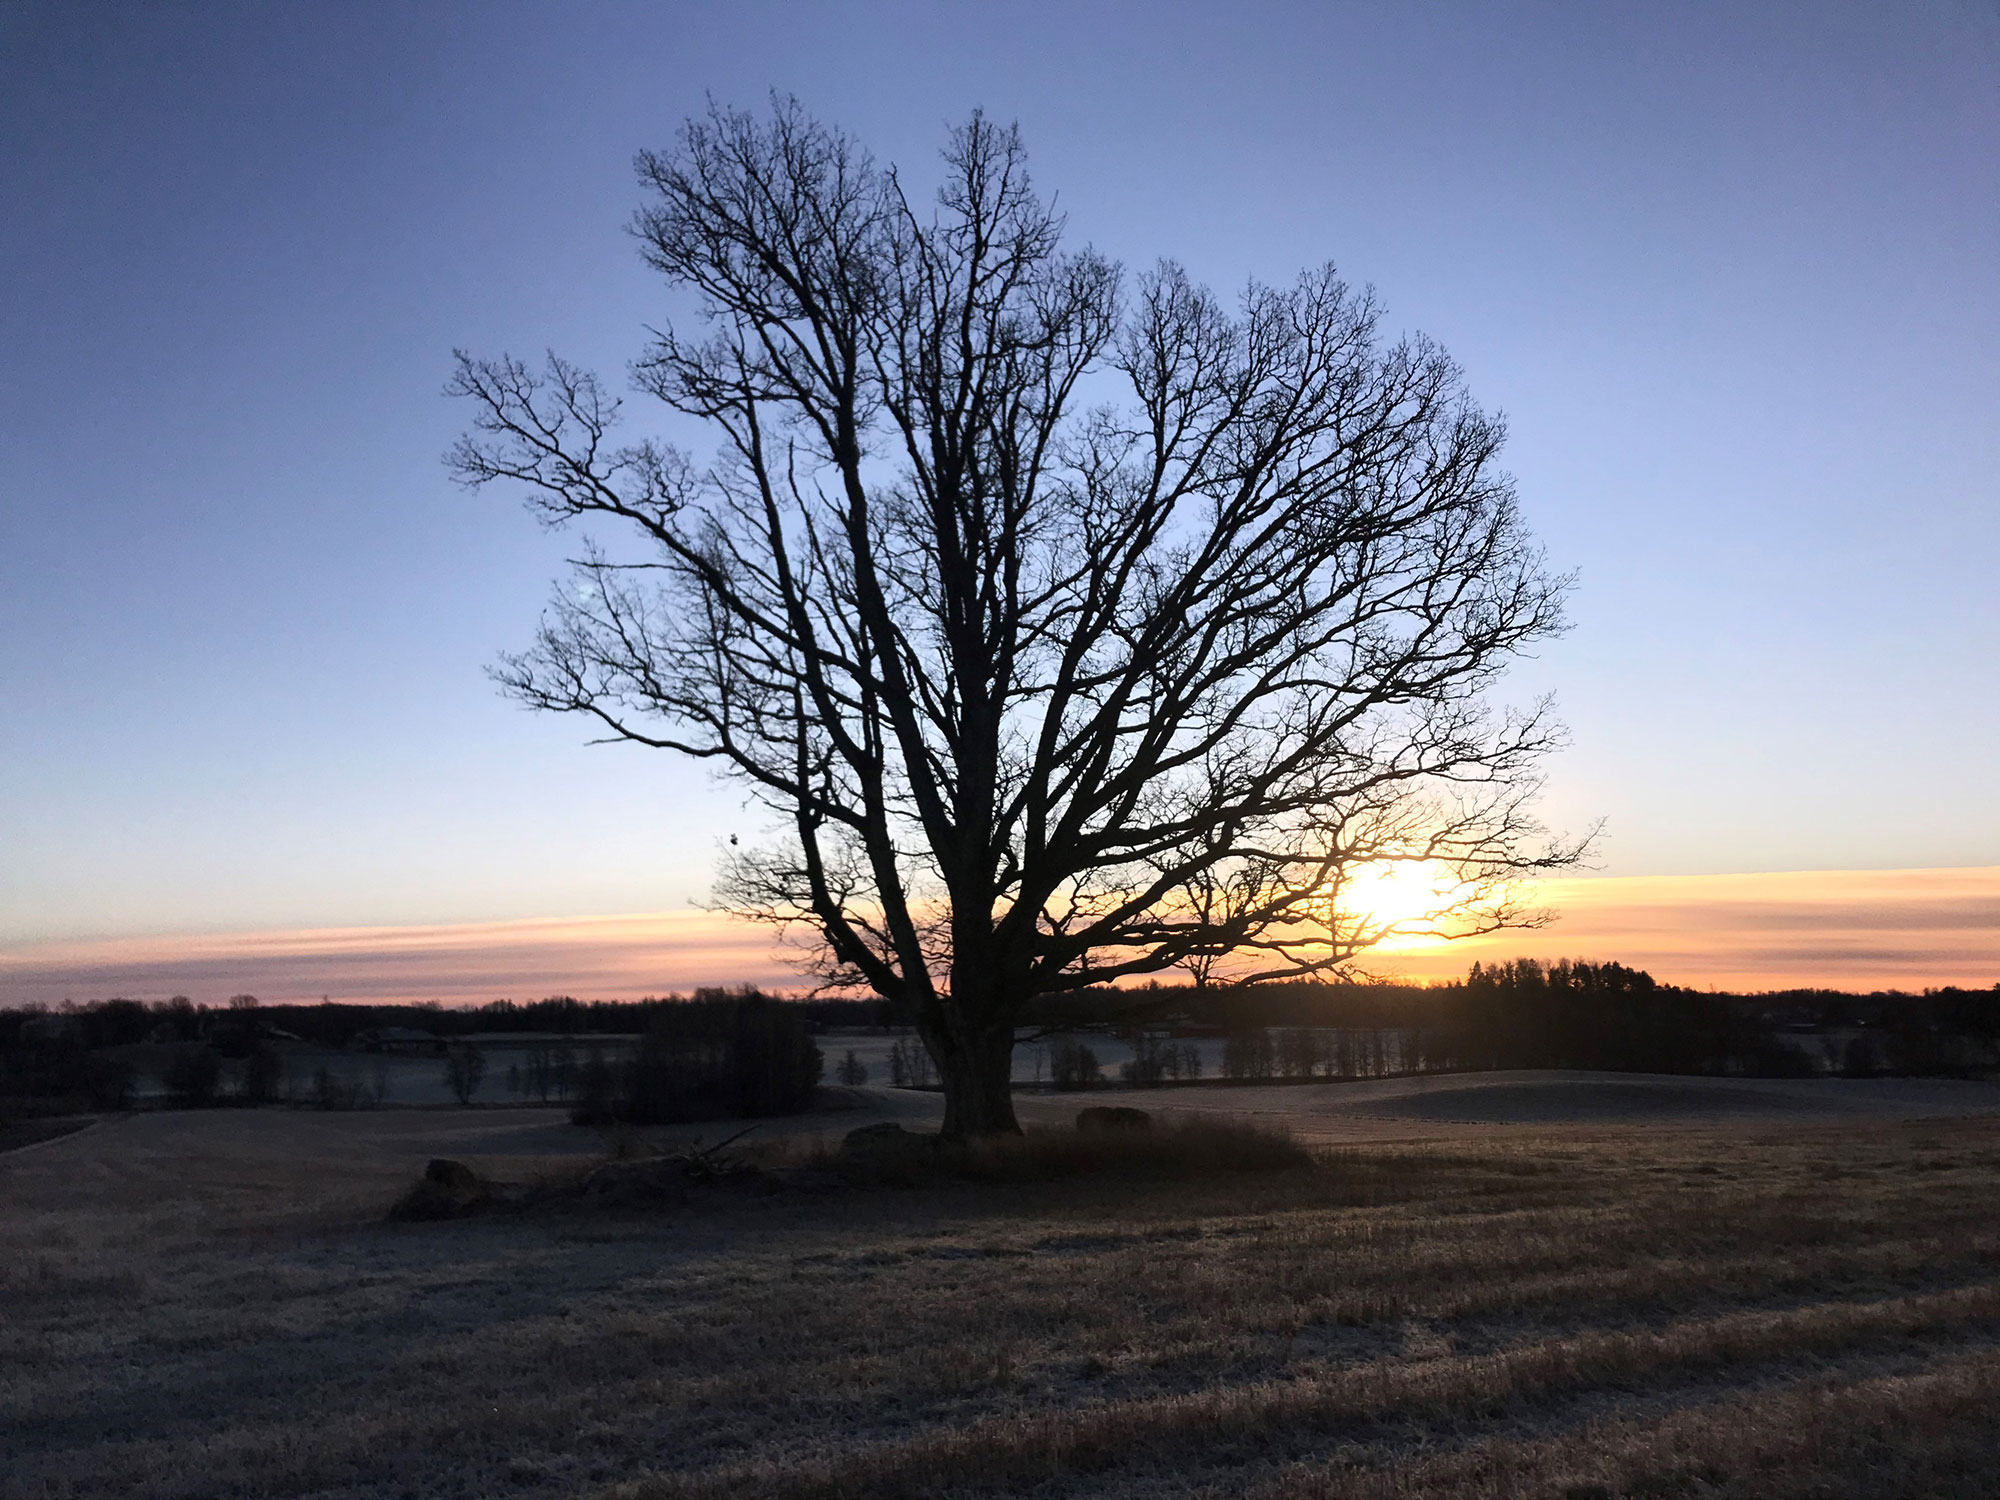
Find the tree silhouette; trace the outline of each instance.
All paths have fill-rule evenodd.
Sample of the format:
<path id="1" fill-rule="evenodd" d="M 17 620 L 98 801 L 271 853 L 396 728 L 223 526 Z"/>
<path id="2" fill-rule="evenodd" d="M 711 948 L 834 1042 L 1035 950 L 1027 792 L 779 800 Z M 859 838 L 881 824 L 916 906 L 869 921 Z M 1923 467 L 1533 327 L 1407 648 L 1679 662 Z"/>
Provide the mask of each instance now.
<path id="1" fill-rule="evenodd" d="M 485 1056 L 481 1048 L 470 1042 L 456 1042 L 448 1049 L 444 1069 L 444 1080 L 459 1105 L 469 1105 L 484 1079 L 486 1068 Z"/>
<path id="2" fill-rule="evenodd" d="M 658 330 L 633 369 L 637 387 L 714 432 L 719 452 L 705 463 L 661 442 L 615 443 L 620 401 L 575 365 L 460 356 L 452 387 L 478 414 L 450 461 L 463 482 L 519 481 L 548 521 L 615 520 L 642 548 L 615 556 L 594 536 L 530 649 L 497 669 L 505 689 L 532 707 L 591 716 L 611 737 L 717 761 L 782 820 L 770 846 L 731 853 L 717 892 L 722 906 L 803 932 L 825 982 L 873 988 L 910 1014 L 940 1068 L 950 1136 L 1017 1129 L 1008 1086 L 1015 1025 L 1029 1000 L 1229 956 L 1255 978 L 1326 972 L 1384 935 L 1341 900 L 1351 874 L 1384 861 L 1426 861 L 1449 877 L 1431 926 L 1453 935 L 1533 920 L 1506 881 L 1577 858 L 1529 816 L 1537 761 L 1559 736 L 1545 706 L 1495 713 L 1481 695 L 1512 656 L 1558 629 L 1564 580 L 1547 575 L 1496 460 L 1504 430 L 1467 398 L 1457 366 L 1422 337 L 1385 341 L 1376 302 L 1323 267 L 1282 288 L 1251 284 L 1232 310 L 1170 262 L 1131 279 L 1094 250 L 1064 251 L 1061 219 L 1030 190 L 1019 134 L 976 115 L 949 135 L 943 185 L 927 210 L 855 143 L 780 98 L 767 118 L 718 109 L 685 125 L 676 151 L 637 159 L 648 200 L 633 223 L 648 263 L 695 305 L 694 327 Z"/>

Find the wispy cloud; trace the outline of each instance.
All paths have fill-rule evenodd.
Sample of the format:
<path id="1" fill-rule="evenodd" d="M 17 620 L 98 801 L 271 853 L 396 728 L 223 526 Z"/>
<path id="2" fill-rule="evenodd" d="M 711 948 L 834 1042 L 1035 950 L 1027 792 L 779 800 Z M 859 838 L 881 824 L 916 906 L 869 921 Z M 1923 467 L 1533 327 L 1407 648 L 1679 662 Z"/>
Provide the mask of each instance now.
<path id="1" fill-rule="evenodd" d="M 153 1000 L 181 993 L 211 1001 L 246 992 L 274 1002 L 319 999 L 464 1003 L 565 993 L 585 998 L 637 997 L 715 984 L 797 985 L 798 979 L 764 928 L 695 911 L 448 925 L 278 931 L 15 946 L 0 950 L 0 1005 L 124 995 Z M 1813 984 L 1858 989 L 2000 982 L 2000 866 L 1982 868 L 1584 879 L 1548 882 L 1540 894 L 1561 916 L 1550 928 L 1376 956 L 1374 969 L 1414 977 L 1455 977 L 1475 958 L 1566 956 L 1619 960 L 1678 983 L 1756 989 Z"/>
<path id="2" fill-rule="evenodd" d="M 249 992 L 271 1002 L 316 999 L 467 1002 L 564 994 L 588 998 L 636 997 L 711 984 L 794 984 L 797 977 L 774 950 L 770 930 L 696 911 L 526 920 L 473 924 L 278 931 L 21 946 L 0 951 L 0 1004 L 122 995 L 151 999 L 184 993 L 203 1000 Z"/>
<path id="3" fill-rule="evenodd" d="M 1376 966 L 1420 978 L 1459 974 L 1472 959 L 1555 955 L 1619 960 L 1681 984 L 1750 989 L 1805 985 L 1860 989 L 1951 984 L 1990 984 L 2000 980 L 2000 866 L 1947 869 L 1797 872 L 1735 875 L 1577 879 L 1545 882 L 1539 898 L 1560 913 L 1552 927 L 1383 956 Z"/>

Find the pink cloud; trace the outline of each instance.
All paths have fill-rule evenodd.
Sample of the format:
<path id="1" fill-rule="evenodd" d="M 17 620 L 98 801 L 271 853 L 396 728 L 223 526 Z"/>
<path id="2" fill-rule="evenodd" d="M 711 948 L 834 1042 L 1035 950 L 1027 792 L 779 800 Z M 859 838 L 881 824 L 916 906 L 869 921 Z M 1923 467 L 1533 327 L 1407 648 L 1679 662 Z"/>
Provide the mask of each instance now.
<path id="1" fill-rule="evenodd" d="M 373 1002 L 439 1000 L 448 1004 L 571 993 L 582 998 L 621 998 L 726 984 L 796 985 L 799 978 L 776 951 L 770 929 L 698 912 L 537 919 L 473 924 L 280 931 L 40 945 L 0 951 L 0 1004 L 123 995 L 149 1000 L 183 993 L 206 1001 L 247 992 L 274 1003 L 329 998 Z"/>

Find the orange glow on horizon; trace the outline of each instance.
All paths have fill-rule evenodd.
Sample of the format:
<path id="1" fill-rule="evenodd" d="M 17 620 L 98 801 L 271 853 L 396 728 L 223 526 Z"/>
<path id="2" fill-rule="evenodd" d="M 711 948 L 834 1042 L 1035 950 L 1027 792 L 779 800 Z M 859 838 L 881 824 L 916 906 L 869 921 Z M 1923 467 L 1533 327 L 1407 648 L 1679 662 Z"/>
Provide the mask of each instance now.
<path id="1" fill-rule="evenodd" d="M 695 911 L 444 925 L 301 930 L 0 946 L 0 1006 L 126 996 L 152 1001 L 183 993 L 211 1004 L 242 992 L 276 1003 L 331 998 L 374 1002 L 436 1000 L 457 1004 L 569 994 L 584 998 L 627 998 L 744 983 L 797 992 L 806 986 L 765 927 Z M 1459 941 L 1400 935 L 1365 954 L 1359 966 L 1385 977 L 1424 980 L 1460 977 L 1471 962 L 1523 956 L 1617 960 L 1672 983 L 1748 991 L 1806 986 L 1861 990 L 1958 984 L 1983 988 L 2000 980 L 2000 866 L 1957 869 L 1817 872 L 1704 876 L 1578 878 L 1544 882 L 1524 893 L 1560 914 L 1550 926 Z M 1375 878 L 1352 893 L 1353 906 L 1393 925 L 1419 919 L 1436 892 L 1435 876 L 1397 874 Z"/>
<path id="2" fill-rule="evenodd" d="M 1529 957 L 1613 960 L 1646 970 L 1662 981 L 1698 987 L 1748 991 L 1819 987 L 1861 991 L 1951 985 L 1984 987 L 2000 981 L 2000 866 L 1962 868 L 1635 877 L 1576 877 L 1524 885 L 1523 896 L 1557 917 L 1543 928 L 1505 931 L 1408 952 L 1382 952 L 1370 970 L 1417 981 L 1457 977 L 1473 962 Z"/>

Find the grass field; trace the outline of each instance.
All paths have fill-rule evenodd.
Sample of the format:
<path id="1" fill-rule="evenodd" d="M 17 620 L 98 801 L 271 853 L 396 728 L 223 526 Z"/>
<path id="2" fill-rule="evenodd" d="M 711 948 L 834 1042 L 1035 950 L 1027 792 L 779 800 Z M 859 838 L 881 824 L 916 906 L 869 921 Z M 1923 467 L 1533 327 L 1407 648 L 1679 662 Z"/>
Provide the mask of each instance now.
<path id="1" fill-rule="evenodd" d="M 460 1155 L 503 1177 L 548 1171 L 581 1134 L 518 1111 L 164 1115 L 114 1122 L 0 1161 L 0 1495 L 15 1496 L 1170 1496 L 1992 1496 L 2000 1478 L 2000 1119 L 1707 1119 L 1680 1108 L 1669 1123 L 1460 1124 L 1463 1096 L 1428 1123 L 1385 1110 L 1367 1131 L 1308 1133 L 1324 1154 L 1315 1168 L 1194 1182 L 1134 1179 L 731 1197 L 655 1214 L 567 1210 L 434 1224 L 388 1225 L 380 1214 L 427 1154 Z"/>

